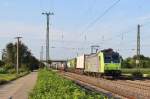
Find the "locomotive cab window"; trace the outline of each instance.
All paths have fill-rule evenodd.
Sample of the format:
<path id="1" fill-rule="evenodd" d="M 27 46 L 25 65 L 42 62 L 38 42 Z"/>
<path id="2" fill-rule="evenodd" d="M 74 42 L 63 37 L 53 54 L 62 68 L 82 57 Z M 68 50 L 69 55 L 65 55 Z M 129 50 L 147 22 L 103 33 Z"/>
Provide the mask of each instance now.
<path id="1" fill-rule="evenodd" d="M 105 55 L 104 58 L 104 62 L 107 63 L 111 63 L 111 56 L 109 56 Z"/>
<path id="2" fill-rule="evenodd" d="M 119 63 L 120 61 L 120 59 L 119 54 L 116 53 L 112 55 L 112 62 L 115 63 Z"/>

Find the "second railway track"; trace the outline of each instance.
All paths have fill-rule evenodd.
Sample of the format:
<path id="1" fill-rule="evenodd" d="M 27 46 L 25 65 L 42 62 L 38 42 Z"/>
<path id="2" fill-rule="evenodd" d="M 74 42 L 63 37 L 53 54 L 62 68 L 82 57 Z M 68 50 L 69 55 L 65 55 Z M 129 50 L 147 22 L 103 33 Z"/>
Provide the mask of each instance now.
<path id="1" fill-rule="evenodd" d="M 96 78 L 83 75 L 76 74 L 67 72 L 62 74 L 65 76 L 67 76 L 74 79 L 75 80 L 77 80 L 90 84 L 99 88 L 101 88 L 105 90 L 109 91 L 120 96 L 121 96 L 131 99 L 150 99 L 150 86 L 142 85 L 144 84 L 139 84 L 139 83 L 137 84 L 133 82 L 121 80 L 109 80 L 101 78 Z"/>

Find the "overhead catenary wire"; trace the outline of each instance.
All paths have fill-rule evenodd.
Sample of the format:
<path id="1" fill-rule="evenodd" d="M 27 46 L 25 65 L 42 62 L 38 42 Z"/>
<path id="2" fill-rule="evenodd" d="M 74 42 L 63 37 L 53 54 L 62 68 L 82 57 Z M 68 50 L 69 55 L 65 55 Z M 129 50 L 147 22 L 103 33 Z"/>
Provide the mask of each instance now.
<path id="1" fill-rule="evenodd" d="M 90 10 L 91 12 L 95 6 L 94 6 L 96 2 L 96 0 L 92 0 L 92 3 L 89 4 L 87 9 L 85 13 L 88 14 L 90 14 Z"/>
<path id="2" fill-rule="evenodd" d="M 88 49 L 86 48 L 78 48 L 74 47 L 70 48 L 64 47 L 54 47 L 57 48 L 61 48 L 65 49 L 74 50 L 79 49 L 79 51 L 82 50 Z M 121 37 L 122 40 L 126 39 L 125 38 L 123 35 L 123 33 L 121 33 L 114 36 L 117 37 Z M 128 51 L 133 50 L 133 48 L 129 49 L 131 48 L 127 49 L 123 48 L 124 49 L 120 48 L 117 48 L 118 51 L 126 50 Z M 81 41 L 63 41 L 64 42 L 67 42 L 72 44 L 73 43 L 79 43 L 80 42 L 81 44 Z M 127 34 L 128 34 L 128 33 L 133 31 L 134 29 L 133 28 L 124 33 Z M 63 42 L 62 41 L 63 40 L 54 40 L 54 42 Z M 106 39 L 105 40 L 103 35 L 103 43 L 106 43 Z M 113 39 L 113 37 L 112 37 L 108 39 L 107 40 L 109 41 Z M 120 46 L 122 44 L 115 44 L 116 46 Z M 91 43 L 91 41 L 88 42 L 89 43 Z M 114 49 L 116 48 L 114 47 L 113 47 Z M 86 42 L 87 44 L 87 40 Z M 84 41 L 83 43 L 85 43 Z M 98 41 L 97 40 L 97 42 L 98 42 Z M 93 43 L 94 43 L 94 42 L 93 41 Z M 131 43 L 130 44 L 131 46 Z"/>
<path id="3" fill-rule="evenodd" d="M 129 36 L 129 32 L 131 32 L 131 31 L 127 31 L 127 32 L 120 32 L 120 34 L 114 35 L 112 37 L 108 37 L 108 38 L 105 37 L 105 38 L 103 38 L 103 43 L 106 44 L 106 42 L 113 40 L 114 41 L 113 39 L 120 38 L 119 40 L 125 41 L 126 42 L 125 44 L 128 44 L 127 42 L 131 42 L 131 41 L 126 41 L 128 37 L 126 37 L 128 35 Z M 86 25 L 89 26 L 89 28 L 85 29 L 85 31 L 87 31 L 88 29 L 91 28 L 92 26 L 94 26 L 95 23 L 98 22 L 102 18 L 98 19 L 98 17 L 96 19 L 98 19 L 97 21 L 94 20 L 93 22 L 90 23 L 90 24 Z M 80 43 L 80 41 L 79 42 L 78 41 L 77 42 L 76 41 L 65 41 L 62 34 L 62 41 L 54 41 L 54 42 L 60 42 L 63 43 L 63 42 L 71 43 L 72 44 L 72 43 Z M 84 36 L 85 37 L 84 39 L 85 39 L 87 42 L 84 42 L 84 43 L 90 43 L 87 40 L 88 37 L 86 35 Z M 142 27 L 150 23 L 145 23 L 142 25 Z M 120 43 L 120 46 L 119 47 L 121 47 L 121 46 L 124 45 L 124 44 L 121 43 L 124 43 L 124 42 Z M 119 2 L 120 0 L 118 0 L 115 2 L 116 4 L 114 6 L 117 4 L 116 2 Z M 82 35 L 84 35 L 84 33 L 87 33 L 87 32 L 82 32 L 83 34 Z M 135 42 L 132 42 L 132 43 L 135 43 Z M 131 37 L 132 35 L 130 35 Z M 128 43 L 131 44 L 131 43 Z M 109 12 L 109 10 L 108 11 Z M 91 24 L 91 26 L 90 25 Z M 106 13 L 107 13 L 107 12 Z M 105 14 L 104 14 L 105 15 Z M 103 16 L 102 16 L 103 17 Z M 95 21 L 95 22 L 94 21 Z M 132 31 L 133 31 L 133 30 Z M 132 33 L 133 33 L 133 32 Z M 122 44 L 122 45 L 121 45 Z M 68 48 L 69 49 L 69 48 Z M 74 49 L 74 48 L 73 49 Z"/>
<path id="4" fill-rule="evenodd" d="M 142 48 L 140 49 L 147 49 L 145 48 L 150 46 L 149 45 L 142 44 Z M 147 23 L 148 22 L 144 23 L 141 25 L 137 25 L 140 26 L 145 26 L 149 24 L 149 22 Z M 126 41 L 126 43 L 127 43 L 127 42 Z M 133 50 L 133 49 L 132 48 L 132 50 Z M 135 49 L 134 50 L 135 52 Z"/>
<path id="5" fill-rule="evenodd" d="M 124 39 L 121 40 L 125 40 L 125 35 L 134 31 L 135 31 L 136 34 L 136 27 L 134 27 L 132 28 L 127 31 L 121 32 L 115 35 L 113 35 L 113 37 L 110 37 L 102 40 L 105 42 L 107 42 L 113 40 L 114 37 L 116 38 L 120 37 Z M 141 27 L 144 27 L 150 24 L 150 22 L 144 22 L 146 23 L 143 23 L 142 22 Z M 131 42 L 130 40 L 129 42 Z"/>
<path id="6" fill-rule="evenodd" d="M 119 0 L 116 1 L 110 6 L 99 16 L 93 21 L 87 25 L 87 26 L 83 31 L 81 35 L 81 36 L 84 35 L 84 34 L 87 30 L 93 26 L 95 26 L 93 25 L 97 22 L 103 17 L 116 5 L 121 1 Z"/>
<path id="7" fill-rule="evenodd" d="M 86 29 L 83 31 L 85 31 L 89 28 L 93 26 L 97 21 L 99 18 L 103 17 L 103 13 L 102 16 L 99 17 L 92 22 L 86 27 L 88 28 L 84 28 Z M 109 12 L 109 8 L 110 9 L 116 5 L 120 0 L 117 1 L 104 12 L 104 16 L 106 11 L 106 14 L 108 10 Z M 120 34 L 114 37 L 121 37 L 123 42 L 124 38 L 125 39 L 123 34 L 121 32 L 121 36 Z M 114 38 L 112 37 L 107 39 L 106 38 L 105 42 L 108 41 L 112 40 Z M 144 26 L 150 23 L 149 21 L 148 23 L 145 23 L 141 25 Z M 84 39 L 87 40 L 87 36 L 85 34 Z M 132 30 L 134 29 L 127 31 L 128 32 L 134 31 Z M 85 32 L 82 32 L 82 36 L 83 35 Z M 125 34 L 127 34 L 126 32 Z"/>
<path id="8" fill-rule="evenodd" d="M 136 27 L 132 28 L 125 32 L 124 33 L 123 31 L 124 35 L 131 32 L 135 31 L 136 33 Z M 150 24 L 150 20 L 149 22 L 142 23 L 141 26 L 142 27 L 144 27 Z M 116 37 L 121 37 L 121 33 L 122 35 L 121 31 L 119 34 L 113 36 Z M 113 39 L 113 37 L 106 39 L 108 41 Z M 125 37 L 124 38 L 125 40 Z"/>
<path id="9" fill-rule="evenodd" d="M 52 49 L 62 49 L 75 50 L 79 50 L 92 49 L 90 47 L 88 48 L 82 47 L 84 48 L 80 47 L 62 47 L 54 46 L 49 47 Z"/>
<path id="10" fill-rule="evenodd" d="M 108 12 L 118 3 L 119 3 L 120 0 L 118 0 L 115 2 L 109 7 L 99 16 L 92 22 L 89 24 L 87 28 L 90 28 L 92 26 L 99 20 Z M 87 39 L 86 35 L 85 38 L 86 39 Z"/>

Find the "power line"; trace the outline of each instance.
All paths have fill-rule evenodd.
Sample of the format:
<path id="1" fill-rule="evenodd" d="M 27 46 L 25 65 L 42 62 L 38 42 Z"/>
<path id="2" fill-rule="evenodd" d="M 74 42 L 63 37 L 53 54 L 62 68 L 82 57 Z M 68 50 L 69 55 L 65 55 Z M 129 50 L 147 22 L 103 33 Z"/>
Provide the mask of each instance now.
<path id="1" fill-rule="evenodd" d="M 137 28 L 132 28 L 127 31 L 118 33 L 117 35 L 112 35 L 114 36 L 109 38 L 104 40 L 106 41 L 104 42 L 112 40 L 115 36 L 115 38 L 119 37 L 123 38 L 124 41 L 125 37 L 124 38 L 125 34 L 126 34 L 131 32 L 135 30 Z M 123 35 L 123 33 L 124 33 L 124 34 Z"/>
<path id="2" fill-rule="evenodd" d="M 142 24 L 141 23 L 141 27 L 148 26 L 146 25 L 150 24 L 150 20 L 149 22 L 146 22 Z"/>
<path id="3" fill-rule="evenodd" d="M 45 1 L 43 0 L 39 0 L 39 7 L 40 5 L 39 9 L 40 7 L 40 12 L 44 10 L 53 10 L 54 12 L 54 0 L 49 0 Z"/>
<path id="4" fill-rule="evenodd" d="M 97 41 L 92 41 L 94 42 L 90 41 L 77 41 L 73 40 L 75 41 L 71 40 L 52 40 L 50 41 L 54 42 L 67 43 L 91 43 L 91 44 L 95 42 L 99 42 Z"/>
<path id="5" fill-rule="evenodd" d="M 121 1 L 119 0 L 118 0 L 115 2 L 109 7 L 99 16 L 93 21 L 89 24 L 87 26 L 82 33 L 85 33 L 85 31 L 93 26 L 94 26 L 95 23 L 103 17 L 116 5 Z"/>
<path id="6" fill-rule="evenodd" d="M 150 22 L 144 22 L 146 23 L 142 23 L 140 26 L 140 27 L 144 27 L 148 25 L 149 23 L 150 25 Z M 123 32 L 126 34 L 131 32 L 137 28 L 133 28 L 131 29 L 126 32 Z M 121 35 L 118 34 L 118 36 L 117 35 L 114 37 L 120 37 Z M 113 37 L 106 40 L 109 41 L 109 39 L 112 40 L 113 38 Z M 123 41 L 125 39 L 124 35 L 122 38 L 123 38 Z M 130 41 L 126 41 L 126 43 L 128 42 L 132 42 Z M 148 37 L 147 36 L 147 38 L 148 38 Z M 144 39 L 145 39 L 145 38 L 144 37 Z"/>
<path id="7" fill-rule="evenodd" d="M 96 0 L 92 0 L 92 3 L 91 1 L 90 6 L 89 4 L 86 12 L 87 14 L 91 14 L 89 13 L 91 9 L 92 11 L 93 9 L 95 6 L 94 6 L 96 2 Z M 88 1 L 88 3 L 89 3 L 89 2 Z"/>
<path id="8" fill-rule="evenodd" d="M 40 8 L 39 6 L 40 12 L 43 10 L 42 1 L 42 0 L 39 0 L 39 4 Z"/>
<path id="9" fill-rule="evenodd" d="M 90 49 L 92 48 L 88 48 L 76 47 L 60 47 L 52 46 L 49 48 L 55 49 L 59 48 L 60 50 L 60 48 L 64 49 L 75 50 L 81 50 Z"/>

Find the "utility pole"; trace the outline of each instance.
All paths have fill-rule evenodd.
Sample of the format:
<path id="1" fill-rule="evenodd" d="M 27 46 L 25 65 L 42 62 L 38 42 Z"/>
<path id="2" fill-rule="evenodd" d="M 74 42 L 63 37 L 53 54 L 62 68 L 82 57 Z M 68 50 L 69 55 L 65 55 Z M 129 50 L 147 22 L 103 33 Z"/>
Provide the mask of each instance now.
<path id="1" fill-rule="evenodd" d="M 43 60 L 43 46 L 41 46 L 40 58 L 41 63 Z"/>
<path id="2" fill-rule="evenodd" d="M 137 56 L 136 65 L 138 69 L 140 66 L 140 27 L 141 27 L 138 23 L 137 30 Z"/>
<path id="3" fill-rule="evenodd" d="M 17 38 L 17 63 L 16 70 L 18 75 L 19 64 L 20 66 L 19 59 L 19 44 L 21 41 L 19 40 L 23 37 L 15 37 L 16 40 Z"/>
<path id="4" fill-rule="evenodd" d="M 43 46 L 41 46 L 40 58 L 41 61 L 43 61 Z"/>
<path id="5" fill-rule="evenodd" d="M 40 66 L 42 66 L 43 56 L 43 46 L 41 46 L 40 57 Z"/>
<path id="6" fill-rule="evenodd" d="M 49 16 L 51 15 L 55 15 L 53 14 L 55 13 L 45 12 L 41 14 L 46 15 L 47 22 L 46 35 L 46 61 L 48 64 L 49 58 Z"/>

